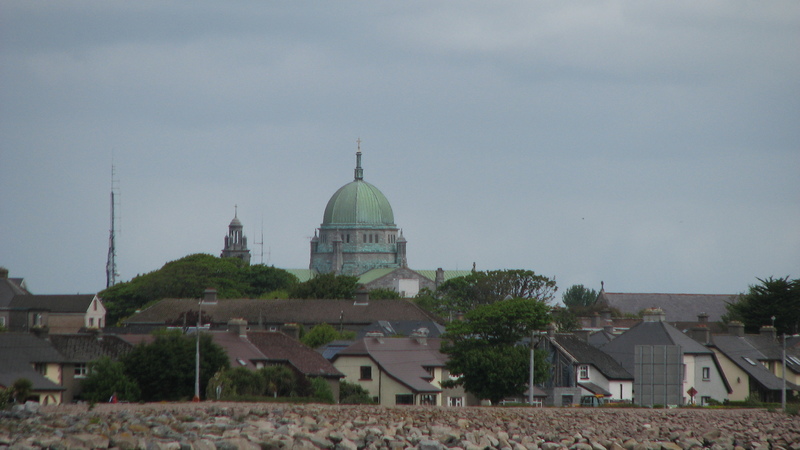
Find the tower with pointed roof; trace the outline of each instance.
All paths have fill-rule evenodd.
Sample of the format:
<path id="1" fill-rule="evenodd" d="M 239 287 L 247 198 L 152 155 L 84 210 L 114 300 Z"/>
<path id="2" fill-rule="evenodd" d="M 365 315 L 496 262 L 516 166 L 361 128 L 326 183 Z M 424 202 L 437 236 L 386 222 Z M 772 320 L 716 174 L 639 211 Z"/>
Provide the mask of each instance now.
<path id="1" fill-rule="evenodd" d="M 311 241 L 309 268 L 319 273 L 331 273 L 356 276 L 377 268 L 398 268 L 407 266 L 405 250 L 406 242 L 394 221 L 393 211 L 388 200 L 378 188 L 364 180 L 361 158 L 360 140 L 356 156 L 356 166 L 354 172 L 354 180 L 338 189 L 329 200 L 325 209 L 322 222 Z"/>
<path id="2" fill-rule="evenodd" d="M 247 247 L 247 239 L 243 232 L 243 226 L 238 217 L 238 207 L 235 207 L 235 216 L 230 223 L 228 234 L 224 240 L 224 247 L 220 256 L 221 257 L 231 257 L 238 258 L 245 262 L 245 264 L 249 264 L 251 255 L 249 250 Z"/>

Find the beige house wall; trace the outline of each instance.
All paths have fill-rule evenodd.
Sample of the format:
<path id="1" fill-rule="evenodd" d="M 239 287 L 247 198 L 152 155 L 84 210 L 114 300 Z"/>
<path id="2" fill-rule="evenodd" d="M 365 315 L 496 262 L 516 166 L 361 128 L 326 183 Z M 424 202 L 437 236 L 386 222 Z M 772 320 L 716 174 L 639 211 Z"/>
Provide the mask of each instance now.
<path id="1" fill-rule="evenodd" d="M 733 392 L 728 395 L 729 401 L 744 401 L 749 395 L 750 388 L 749 385 L 749 375 L 720 351 L 716 348 L 712 348 L 716 355 L 722 369 L 729 383 Z"/>
<path id="2" fill-rule="evenodd" d="M 84 314 L 76 313 L 56 313 L 50 312 L 47 320 L 47 324 L 50 333 L 55 334 L 77 333 L 84 326 L 85 320 Z"/>

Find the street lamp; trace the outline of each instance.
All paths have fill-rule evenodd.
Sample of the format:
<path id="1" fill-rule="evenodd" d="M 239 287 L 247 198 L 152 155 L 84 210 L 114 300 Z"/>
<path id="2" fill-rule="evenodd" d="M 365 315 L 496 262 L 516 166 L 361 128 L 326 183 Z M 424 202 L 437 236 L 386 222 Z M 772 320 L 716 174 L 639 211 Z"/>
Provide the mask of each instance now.
<path id="1" fill-rule="evenodd" d="M 202 298 L 198 304 L 198 316 L 196 330 L 196 350 L 195 373 L 195 390 L 193 400 L 193 402 L 200 402 L 200 330 L 202 311 Z"/>

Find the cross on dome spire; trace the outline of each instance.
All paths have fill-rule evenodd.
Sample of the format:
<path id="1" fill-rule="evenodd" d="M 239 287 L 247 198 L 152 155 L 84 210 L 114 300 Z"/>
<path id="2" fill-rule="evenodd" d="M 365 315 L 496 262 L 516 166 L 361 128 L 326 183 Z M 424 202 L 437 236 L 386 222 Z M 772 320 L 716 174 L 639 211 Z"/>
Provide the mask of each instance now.
<path id="1" fill-rule="evenodd" d="M 355 173 L 355 181 L 359 181 L 363 180 L 363 170 L 361 166 L 361 152 L 360 148 L 361 140 L 359 137 L 356 142 L 357 142 L 356 164 Z"/>

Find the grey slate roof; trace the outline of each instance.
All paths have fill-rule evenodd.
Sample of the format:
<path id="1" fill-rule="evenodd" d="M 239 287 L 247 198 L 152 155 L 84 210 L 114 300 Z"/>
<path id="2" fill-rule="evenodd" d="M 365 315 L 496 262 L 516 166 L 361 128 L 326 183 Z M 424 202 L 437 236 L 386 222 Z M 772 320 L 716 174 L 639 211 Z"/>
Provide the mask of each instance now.
<path id="1" fill-rule="evenodd" d="M 21 295 L 32 295 L 25 287 L 24 282 L 21 278 L 0 278 L 0 308 L 4 308 L 8 306 L 14 296 Z"/>
<path id="2" fill-rule="evenodd" d="M 709 354 L 713 355 L 713 351 L 700 344 L 665 322 L 655 321 L 657 322 L 642 322 L 599 348 L 618 362 L 630 373 L 634 373 L 634 351 L 636 345 L 680 345 L 683 354 Z"/>
<path id="3" fill-rule="evenodd" d="M 725 304 L 736 301 L 736 295 L 700 294 L 636 293 L 612 293 L 601 290 L 596 303 L 620 310 L 622 313 L 635 314 L 645 309 L 658 307 L 666 313 L 666 322 L 696 322 L 699 313 L 706 313 L 710 322 L 720 321 L 722 315 L 727 312 Z"/>
<path id="4" fill-rule="evenodd" d="M 416 392 L 441 392 L 441 389 L 430 383 L 430 375 L 423 367 L 443 367 L 446 361 L 446 356 L 439 351 L 441 343 L 441 339 L 435 338 L 424 339 L 424 344 L 414 338 L 375 338 L 371 337 L 359 340 L 349 347 L 341 351 L 334 357 L 334 361 L 341 357 L 352 356 L 369 356 L 379 365 L 384 372 L 402 384 Z"/>
<path id="5" fill-rule="evenodd" d="M 107 356 L 113 360 L 117 360 L 122 356 L 132 350 L 133 345 L 118 336 L 112 335 L 98 335 L 90 333 L 83 333 L 79 334 L 53 334 L 48 337 L 54 348 L 63 356 L 66 361 L 77 363 L 84 363 L 96 360 L 102 357 Z"/>
<path id="6" fill-rule="evenodd" d="M 369 325 L 361 329 L 357 335 L 357 339 L 365 337 L 367 333 L 374 332 L 380 332 L 387 336 L 410 336 L 415 331 L 423 328 L 428 330 L 427 336 L 432 338 L 441 336 L 445 331 L 445 327 L 442 325 L 430 320 L 426 321 L 403 321 L 393 320 L 395 321 L 380 320 Z"/>
<path id="7" fill-rule="evenodd" d="M 712 340 L 713 346 L 730 359 L 735 364 L 747 373 L 765 388 L 771 390 L 782 391 L 782 380 L 769 371 L 761 362 L 769 359 L 755 346 L 747 336 L 743 337 L 730 335 L 713 335 Z M 787 388 L 796 390 L 800 389 L 799 387 L 787 381 Z M 756 364 L 751 364 L 748 359 Z"/>
<path id="8" fill-rule="evenodd" d="M 214 303 L 206 303 L 198 305 L 198 299 L 165 299 L 125 320 L 125 324 L 163 324 L 168 320 L 175 320 L 184 312 L 191 310 L 197 311 L 200 306 L 204 314 L 210 315 L 216 324 L 225 324 L 232 318 L 244 318 L 249 324 L 265 323 L 338 324 L 341 318 L 345 324 L 357 324 L 366 325 L 379 320 L 390 320 L 428 321 L 436 319 L 409 300 L 374 300 L 365 305 L 357 304 L 352 300 L 328 300 L 306 299 L 270 300 L 248 299 L 221 299 Z"/>
<path id="9" fill-rule="evenodd" d="M 53 312 L 68 313 L 84 313 L 88 310 L 91 303 L 95 296 L 94 294 L 79 294 L 77 295 L 17 295 L 10 302 L 9 307 L 21 309 L 48 310 Z"/>
<path id="10" fill-rule="evenodd" d="M 64 390 L 64 388 L 46 378 L 34 370 L 33 363 L 61 363 L 65 360 L 52 346 L 49 342 L 28 333 L 8 333 L 0 333 L 0 386 L 9 386 L 20 378 L 26 378 L 32 382 L 34 390 L 49 390 L 53 391 Z"/>
<path id="11" fill-rule="evenodd" d="M 569 334 L 559 334 L 550 339 L 554 341 L 565 350 L 580 364 L 590 364 L 597 368 L 608 380 L 633 380 L 633 375 L 608 354 L 591 345 L 575 335 Z"/>

